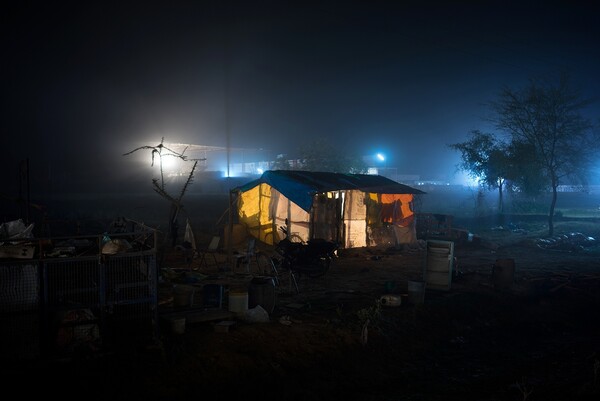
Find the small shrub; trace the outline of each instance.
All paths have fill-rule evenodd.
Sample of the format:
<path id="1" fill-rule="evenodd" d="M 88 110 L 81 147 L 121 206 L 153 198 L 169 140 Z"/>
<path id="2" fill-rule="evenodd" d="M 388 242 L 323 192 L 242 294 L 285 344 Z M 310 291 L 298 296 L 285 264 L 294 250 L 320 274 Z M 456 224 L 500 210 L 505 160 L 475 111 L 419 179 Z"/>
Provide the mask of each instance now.
<path id="1" fill-rule="evenodd" d="M 361 326 L 368 320 L 369 320 L 371 324 L 376 325 L 380 318 L 381 314 L 381 302 L 378 298 L 375 302 L 375 304 L 369 307 L 361 309 L 357 312 L 358 319 Z"/>

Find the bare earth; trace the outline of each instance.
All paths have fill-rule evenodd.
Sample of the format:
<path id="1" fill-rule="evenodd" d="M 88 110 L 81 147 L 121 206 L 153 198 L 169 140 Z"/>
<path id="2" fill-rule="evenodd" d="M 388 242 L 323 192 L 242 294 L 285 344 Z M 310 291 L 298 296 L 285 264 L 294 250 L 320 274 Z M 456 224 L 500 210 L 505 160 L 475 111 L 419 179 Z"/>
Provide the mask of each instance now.
<path id="1" fill-rule="evenodd" d="M 42 367 L 36 377 L 47 378 L 47 395 L 70 395 L 78 399 L 163 399 L 210 400 L 229 399 L 294 400 L 567 400 L 600 399 L 600 245 L 582 249 L 552 250 L 539 248 L 535 241 L 546 234 L 542 224 L 518 230 L 491 229 L 477 233 L 473 242 L 455 241 L 455 270 L 450 291 L 426 290 L 424 304 L 411 305 L 406 298 L 408 280 L 420 278 L 424 255 L 423 248 L 401 249 L 353 250 L 342 253 L 325 277 L 299 279 L 300 293 L 291 292 L 286 279 L 277 291 L 276 306 L 266 323 L 249 323 L 237 318 L 227 332 L 217 332 L 214 321 L 186 324 L 185 334 L 174 334 L 163 320 L 160 343 L 148 349 L 125 351 L 99 358 L 69 361 Z M 505 258 L 515 259 L 515 281 L 509 289 L 494 288 L 491 273 L 495 260 Z M 580 232 L 600 240 L 600 224 L 596 221 L 556 222 L 556 233 Z M 400 296 L 400 306 L 377 306 L 382 295 L 391 293 Z M 228 272 L 196 271 L 227 283 Z M 173 283 L 166 280 L 162 285 L 166 295 Z M 225 292 L 223 310 L 227 309 Z M 170 300 L 162 299 L 165 308 Z"/>

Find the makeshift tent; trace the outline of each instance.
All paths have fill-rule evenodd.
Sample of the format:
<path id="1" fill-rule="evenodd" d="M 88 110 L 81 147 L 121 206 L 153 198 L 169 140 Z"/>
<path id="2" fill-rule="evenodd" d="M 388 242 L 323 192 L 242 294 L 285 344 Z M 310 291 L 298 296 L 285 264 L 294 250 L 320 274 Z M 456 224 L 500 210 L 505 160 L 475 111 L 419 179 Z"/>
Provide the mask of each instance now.
<path id="1" fill-rule="evenodd" d="M 316 238 L 337 241 L 343 249 L 359 247 L 411 243 L 416 242 L 415 215 L 413 209 L 414 196 L 425 192 L 378 175 L 346 174 L 323 172 L 273 170 L 264 172 L 260 178 L 231 190 L 233 208 L 237 208 L 237 218 L 240 224 L 244 226 L 249 234 L 267 244 L 273 245 L 285 237 L 279 227 L 285 227 L 293 239 L 305 241 Z M 237 194 L 237 200 L 232 198 Z"/>

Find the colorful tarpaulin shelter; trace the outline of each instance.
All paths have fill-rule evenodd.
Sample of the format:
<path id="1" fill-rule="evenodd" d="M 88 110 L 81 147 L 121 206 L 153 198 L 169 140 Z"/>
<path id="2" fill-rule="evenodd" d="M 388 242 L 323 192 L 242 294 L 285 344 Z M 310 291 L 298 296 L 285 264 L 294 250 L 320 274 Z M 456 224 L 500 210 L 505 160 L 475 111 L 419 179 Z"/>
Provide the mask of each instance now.
<path id="1" fill-rule="evenodd" d="M 336 241 L 344 248 L 348 248 L 408 243 L 416 242 L 415 217 L 413 208 L 414 196 L 425 192 L 378 175 L 348 174 L 322 172 L 271 170 L 263 173 L 260 178 L 231 190 L 231 194 L 238 197 L 232 201 L 233 208 L 237 211 L 237 219 L 246 229 L 249 234 L 267 244 L 275 244 L 285 237 L 279 227 L 285 227 L 293 239 L 305 241 L 316 238 Z"/>

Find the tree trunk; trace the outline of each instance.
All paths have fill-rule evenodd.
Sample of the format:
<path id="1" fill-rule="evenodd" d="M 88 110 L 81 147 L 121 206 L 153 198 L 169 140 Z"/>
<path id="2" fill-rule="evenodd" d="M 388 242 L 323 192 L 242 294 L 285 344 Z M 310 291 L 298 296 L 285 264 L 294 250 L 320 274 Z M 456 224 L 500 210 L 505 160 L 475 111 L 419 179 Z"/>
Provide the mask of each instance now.
<path id="1" fill-rule="evenodd" d="M 179 207 L 172 203 L 171 208 L 169 215 L 169 232 L 171 240 L 172 246 L 173 247 L 177 246 L 178 232 L 179 227 L 178 224 L 178 219 Z"/>
<path id="2" fill-rule="evenodd" d="M 501 215 L 503 212 L 503 184 L 500 182 L 498 186 L 499 194 L 498 207 L 498 211 Z"/>
<path id="3" fill-rule="evenodd" d="M 500 180 L 499 180 L 497 184 L 498 192 L 497 221 L 497 225 L 502 226 L 504 226 L 505 222 L 504 223 L 503 204 L 503 186 Z"/>
<path id="4" fill-rule="evenodd" d="M 553 221 L 554 217 L 554 213 L 557 200 L 557 185 L 553 183 L 552 188 L 552 199 L 549 212 L 548 221 L 548 233 L 549 237 L 553 236 L 554 230 L 554 226 Z"/>

